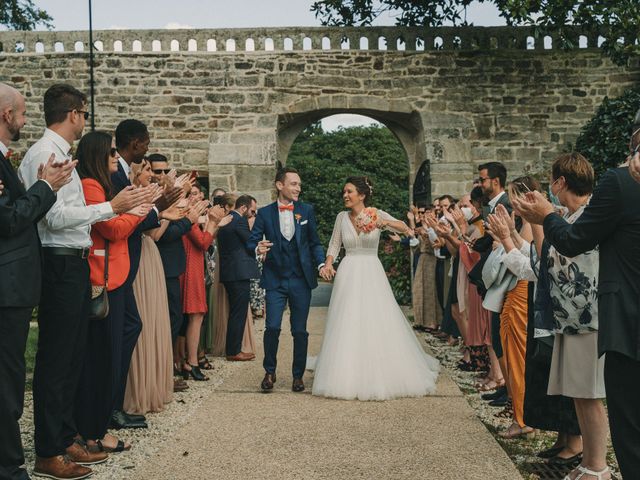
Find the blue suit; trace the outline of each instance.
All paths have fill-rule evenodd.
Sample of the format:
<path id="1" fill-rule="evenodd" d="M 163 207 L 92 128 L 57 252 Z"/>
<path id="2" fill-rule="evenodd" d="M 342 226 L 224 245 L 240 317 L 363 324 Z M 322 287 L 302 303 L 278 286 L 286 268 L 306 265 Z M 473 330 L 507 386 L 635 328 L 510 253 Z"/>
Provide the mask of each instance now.
<path id="1" fill-rule="evenodd" d="M 247 244 L 248 250 L 253 254 L 259 242 L 264 238 L 273 243 L 264 263 L 260 286 L 266 289 L 266 325 L 264 337 L 265 356 L 263 365 L 267 373 L 274 374 L 276 369 L 278 344 L 283 312 L 288 302 L 290 309 L 291 332 L 294 340 L 294 349 L 292 373 L 294 378 L 302 378 L 306 365 L 308 334 L 306 327 L 311 298 L 311 290 L 317 286 L 318 266 L 324 262 L 324 252 L 317 233 L 317 226 L 313 206 L 300 202 L 295 202 L 293 211 L 295 232 L 290 242 L 281 234 L 278 206 L 277 201 L 260 209 Z"/>

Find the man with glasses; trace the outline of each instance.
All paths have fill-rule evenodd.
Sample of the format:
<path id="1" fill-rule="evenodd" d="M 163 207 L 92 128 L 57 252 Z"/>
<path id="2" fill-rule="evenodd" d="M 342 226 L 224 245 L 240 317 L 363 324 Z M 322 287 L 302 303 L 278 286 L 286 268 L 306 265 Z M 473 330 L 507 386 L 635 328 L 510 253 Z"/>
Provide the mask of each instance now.
<path id="1" fill-rule="evenodd" d="M 84 466 L 104 462 L 108 456 L 103 453 L 90 453 L 85 446 L 75 441 L 77 431 L 73 417 L 75 396 L 81 371 L 88 328 L 91 285 L 87 258 L 91 244 L 90 232 L 91 224 L 106 220 L 148 201 L 146 192 L 131 189 L 123 190 L 109 202 L 87 206 L 79 174 L 74 169 L 70 182 L 58 191 L 56 202 L 38 224 L 38 230 L 43 249 L 42 292 L 38 312 L 39 338 L 33 384 L 36 459 L 34 474 L 57 479 L 84 478 L 93 472 Z M 71 159 L 71 145 L 82 136 L 88 114 L 86 108 L 86 95 L 69 85 L 57 84 L 49 88 L 44 94 L 44 114 L 47 127 L 42 138 L 29 149 L 19 168 L 19 175 L 28 190 L 38 179 L 39 166 L 44 163 L 53 155 L 58 163 Z"/>

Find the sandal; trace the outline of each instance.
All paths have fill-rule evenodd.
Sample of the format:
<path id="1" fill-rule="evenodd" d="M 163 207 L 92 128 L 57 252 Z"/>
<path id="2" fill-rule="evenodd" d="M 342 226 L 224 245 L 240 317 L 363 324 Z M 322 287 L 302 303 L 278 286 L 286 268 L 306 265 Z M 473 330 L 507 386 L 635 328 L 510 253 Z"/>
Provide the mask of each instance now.
<path id="1" fill-rule="evenodd" d="M 570 474 L 566 475 L 563 480 L 579 480 L 588 475 L 594 477 L 598 480 L 605 480 L 604 475 L 610 472 L 610 470 L 608 466 L 602 470 L 598 472 L 588 469 L 580 464 L 574 471 L 578 470 L 579 474 L 573 479 L 571 479 Z M 611 479 L 611 476 L 607 477 Z"/>
<path id="2" fill-rule="evenodd" d="M 494 417 L 499 418 L 506 418 L 508 419 L 513 417 L 513 409 L 511 401 L 508 401 L 508 402 L 504 409 L 498 413 L 494 414 Z"/>
<path id="3" fill-rule="evenodd" d="M 536 432 L 534 428 L 526 426 L 522 427 L 518 426 L 514 427 L 513 424 L 505 430 L 499 433 L 499 436 L 504 439 L 512 439 L 520 437 L 530 438 L 534 437 Z"/>
<path id="4" fill-rule="evenodd" d="M 99 452 L 112 453 L 118 453 L 131 450 L 132 445 L 126 445 L 124 441 L 118 439 L 116 447 L 112 447 L 104 446 L 101 440 L 96 440 L 97 449 Z"/>
<path id="5" fill-rule="evenodd" d="M 478 387 L 477 387 L 480 392 L 487 392 L 494 391 L 501 387 L 505 386 L 505 380 L 503 379 L 500 381 L 491 380 L 487 382 L 482 384 Z"/>
<path id="6" fill-rule="evenodd" d="M 198 358 L 198 366 L 203 370 L 213 370 L 214 368 L 212 364 L 210 362 L 206 355 L 201 356 L 203 357 Z"/>

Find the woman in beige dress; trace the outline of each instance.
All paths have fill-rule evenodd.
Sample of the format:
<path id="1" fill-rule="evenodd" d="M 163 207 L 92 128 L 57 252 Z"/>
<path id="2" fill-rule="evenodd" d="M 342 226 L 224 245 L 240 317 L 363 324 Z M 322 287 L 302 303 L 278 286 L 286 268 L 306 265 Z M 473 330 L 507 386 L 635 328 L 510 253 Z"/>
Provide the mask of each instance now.
<path id="1" fill-rule="evenodd" d="M 414 328 L 429 331 L 434 331 L 442 321 L 442 310 L 438 302 L 435 280 L 436 260 L 431 242 L 425 230 L 421 228 L 416 232 L 419 233 L 420 249 L 420 255 L 414 278 L 412 289 L 412 297 L 414 316 Z"/>
<path id="2" fill-rule="evenodd" d="M 168 305 L 163 266 L 154 238 L 161 236 L 168 225 L 168 221 L 163 220 L 160 227 L 143 234 L 140 267 L 133 284 L 136 301 L 143 327 L 133 354 L 127 382 L 124 404 L 125 411 L 129 413 L 142 414 L 161 411 L 173 398 L 173 371 L 172 360 L 173 356 Z M 132 164 L 131 180 L 134 185 L 148 186 L 151 175 L 150 163 L 143 161 L 140 165 Z M 171 215 L 170 211 L 164 213 Z"/>
<path id="3" fill-rule="evenodd" d="M 220 283 L 219 260 L 218 251 L 216 248 L 216 266 L 213 283 L 210 290 L 209 297 L 209 315 L 212 316 L 211 328 L 212 342 L 212 355 L 217 356 L 225 356 L 226 336 L 229 311 L 228 298 L 224 286 Z M 242 342 L 241 352 L 255 355 L 256 349 L 256 342 L 253 324 L 253 318 L 249 307 Z M 225 194 L 223 197 L 223 206 L 228 214 L 235 206 L 236 196 L 232 194 Z"/>

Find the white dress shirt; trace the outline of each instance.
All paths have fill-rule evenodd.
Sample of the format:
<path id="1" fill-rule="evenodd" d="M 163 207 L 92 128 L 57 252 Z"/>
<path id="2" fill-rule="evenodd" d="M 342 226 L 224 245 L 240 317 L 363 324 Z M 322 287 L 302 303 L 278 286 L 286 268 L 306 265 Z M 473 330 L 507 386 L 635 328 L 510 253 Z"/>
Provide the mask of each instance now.
<path id="1" fill-rule="evenodd" d="M 493 199 L 489 200 L 488 205 L 489 205 L 491 210 L 489 211 L 492 213 L 494 212 L 498 201 L 502 196 L 506 194 L 505 190 L 504 192 L 503 190 L 500 194 L 496 195 Z"/>
<path id="2" fill-rule="evenodd" d="M 89 248 L 92 243 L 90 236 L 90 225 L 113 217 L 114 213 L 109 202 L 86 206 L 85 199 L 79 174 L 74 170 L 71 177 L 71 182 L 62 187 L 57 193 L 57 201 L 38 224 L 39 234 L 43 247 Z M 69 153 L 71 148 L 70 144 L 53 130 L 46 129 L 42 138 L 35 143 L 28 151 L 19 167 L 18 174 L 27 189 L 38 180 L 37 176 L 39 165 L 46 164 L 51 154 L 55 154 L 56 161 L 63 161 L 71 158 Z"/>
<path id="3" fill-rule="evenodd" d="M 283 237 L 289 241 L 294 237 L 295 232 L 294 215 L 293 211 L 287 210 L 280 210 L 280 206 L 286 206 L 278 201 L 277 204 L 279 211 L 279 218 L 280 230 Z"/>
<path id="4" fill-rule="evenodd" d="M 6 158 L 7 154 L 9 150 L 7 146 L 1 141 L 0 142 L 0 151 L 5 158 Z"/>
<path id="5" fill-rule="evenodd" d="M 128 179 L 130 176 L 131 168 L 123 158 L 118 154 L 117 153 L 119 162 L 123 169 Z"/>

